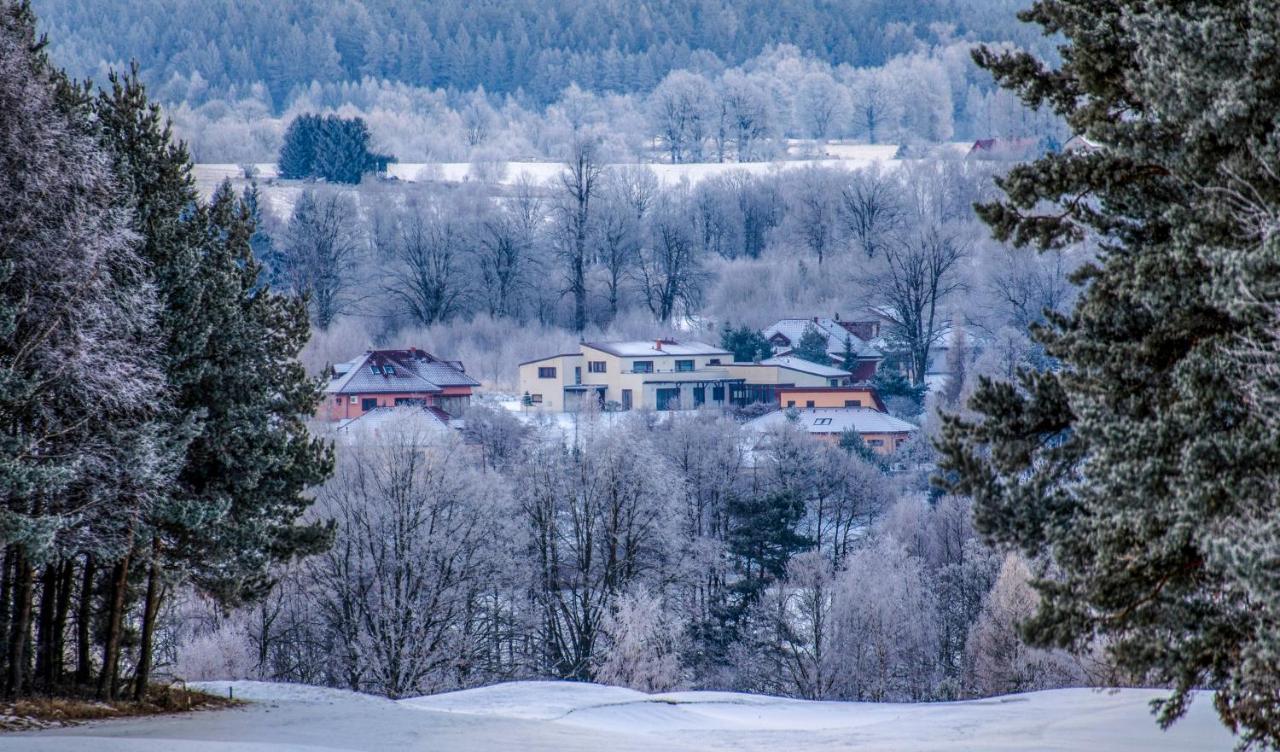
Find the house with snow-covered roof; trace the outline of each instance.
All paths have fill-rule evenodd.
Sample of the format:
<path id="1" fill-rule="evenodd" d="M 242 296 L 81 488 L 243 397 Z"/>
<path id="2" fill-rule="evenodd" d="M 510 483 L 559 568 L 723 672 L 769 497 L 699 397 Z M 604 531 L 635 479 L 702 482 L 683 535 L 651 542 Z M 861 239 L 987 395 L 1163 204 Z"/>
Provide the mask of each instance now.
<path id="1" fill-rule="evenodd" d="M 870 407 L 794 408 L 781 408 L 746 422 L 746 428 L 764 435 L 777 428 L 789 425 L 797 427 L 817 439 L 831 443 L 837 443 L 846 431 L 856 432 L 872 450 L 881 455 L 891 454 L 908 441 L 919 429 L 913 424 Z"/>
<path id="2" fill-rule="evenodd" d="M 473 390 L 481 384 L 467 374 L 461 362 L 440 359 L 419 348 L 396 350 L 370 350 L 350 361 L 332 366 L 329 372 L 330 381 L 325 388 L 325 401 L 319 412 L 320 416 L 333 421 L 354 420 L 380 408 L 415 406 L 428 410 L 444 421 L 461 417 L 469 406 Z"/>
<path id="3" fill-rule="evenodd" d="M 826 341 L 826 349 L 832 366 L 842 366 L 845 359 L 846 347 L 854 354 L 854 366 L 850 372 L 854 382 L 864 382 L 873 379 L 884 354 L 872 343 L 881 337 L 879 319 L 863 320 L 842 320 L 838 313 L 831 318 L 818 317 L 781 319 L 761 331 L 774 349 L 775 356 L 791 356 L 807 329 L 815 329 Z"/>

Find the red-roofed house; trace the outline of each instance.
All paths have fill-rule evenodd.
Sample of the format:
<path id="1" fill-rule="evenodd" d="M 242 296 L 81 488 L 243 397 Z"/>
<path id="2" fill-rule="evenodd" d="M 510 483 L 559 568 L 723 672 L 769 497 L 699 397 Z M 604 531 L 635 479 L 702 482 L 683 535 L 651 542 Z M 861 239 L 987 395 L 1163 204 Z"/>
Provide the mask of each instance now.
<path id="1" fill-rule="evenodd" d="M 416 348 L 401 350 L 372 350 L 351 361 L 333 366 L 326 392 L 325 404 L 319 411 L 320 417 L 335 421 L 355 419 L 377 408 L 403 406 L 422 406 L 445 420 L 462 416 L 470 402 L 473 390 L 480 383 L 467 375 L 461 361 L 445 361 Z"/>

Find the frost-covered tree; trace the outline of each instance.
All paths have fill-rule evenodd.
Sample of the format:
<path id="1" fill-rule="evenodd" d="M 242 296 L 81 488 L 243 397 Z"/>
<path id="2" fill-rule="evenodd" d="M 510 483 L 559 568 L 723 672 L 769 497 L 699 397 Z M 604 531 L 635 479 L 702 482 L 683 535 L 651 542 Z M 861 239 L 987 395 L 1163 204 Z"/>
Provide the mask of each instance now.
<path id="1" fill-rule="evenodd" d="M 985 597 L 981 613 L 969 633 L 964 647 L 971 691 L 980 696 L 1000 695 L 1068 686 L 1082 678 L 1079 670 L 1070 657 L 1060 651 L 1050 651 L 1027 646 L 1018 630 L 1021 624 L 1033 616 L 1037 605 L 1038 597 L 1031 584 L 1032 576 L 1025 562 L 1015 553 L 1009 553 L 1005 558 L 993 587 Z"/>
<path id="2" fill-rule="evenodd" d="M 681 625 L 660 598 L 642 588 L 619 596 L 601 624 L 605 639 L 602 659 L 595 670 L 596 681 L 606 684 L 629 687 L 643 692 L 659 692 L 674 689 L 681 681 L 680 647 Z"/>
<path id="3" fill-rule="evenodd" d="M 271 265 L 276 276 L 275 285 L 305 299 L 310 307 L 313 322 L 321 330 L 329 328 L 339 316 L 353 312 L 359 300 L 366 249 L 357 221 L 355 204 L 351 197 L 339 192 L 306 190 L 301 194 L 286 228 L 285 237 Z"/>
<path id="4" fill-rule="evenodd" d="M 1019 373 L 1013 382 L 985 382 L 969 402 L 979 417 L 948 421 L 944 467 L 956 490 L 974 495 L 976 522 L 990 538 L 1020 546 L 1029 557 L 1050 556 L 1058 571 L 1036 582 L 1042 600 L 1027 632 L 1041 646 L 1076 646 L 1100 636 L 1120 669 L 1173 688 L 1158 714 L 1165 726 L 1184 715 L 1197 687 L 1216 686 L 1214 703 L 1223 721 L 1252 746 L 1280 744 L 1274 708 L 1280 674 L 1274 644 L 1278 594 L 1267 562 L 1274 559 L 1276 434 L 1250 385 L 1256 365 L 1233 354 L 1249 342 L 1266 342 L 1277 295 L 1275 249 L 1240 219 L 1238 199 L 1272 212 L 1279 205 L 1275 103 L 1280 96 L 1280 57 L 1256 52 L 1273 44 L 1280 20 L 1268 2 L 1195 2 L 1171 6 L 1043 0 L 1023 16 L 1064 37 L 1062 64 L 1052 67 L 1026 52 L 979 51 L 976 60 L 1032 106 L 1047 105 L 1100 148 L 1084 153 L 1052 154 L 1013 169 L 999 182 L 1006 196 L 979 209 L 997 237 L 1023 245 L 1062 246 L 1095 235 L 1099 257 L 1076 277 L 1084 285 L 1072 311 L 1034 334 L 1061 370 Z"/>

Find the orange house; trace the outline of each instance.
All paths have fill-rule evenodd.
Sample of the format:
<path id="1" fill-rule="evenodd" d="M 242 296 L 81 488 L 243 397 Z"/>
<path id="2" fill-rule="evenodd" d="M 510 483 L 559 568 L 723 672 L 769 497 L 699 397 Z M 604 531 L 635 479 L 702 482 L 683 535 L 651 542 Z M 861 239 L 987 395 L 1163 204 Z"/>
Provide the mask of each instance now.
<path id="1" fill-rule="evenodd" d="M 444 420 L 461 417 L 469 404 L 474 388 L 479 386 L 479 382 L 467 375 L 461 361 L 445 361 L 415 347 L 405 350 L 372 350 L 351 361 L 333 366 L 330 372 L 330 382 L 325 389 L 325 401 L 318 414 L 321 418 L 333 421 L 343 421 L 358 418 L 374 409 L 406 406 L 419 406 L 429 410 Z"/>
<path id="2" fill-rule="evenodd" d="M 888 412 L 886 407 L 874 388 L 863 386 L 818 387 L 798 387 L 782 387 L 778 388 L 779 406 L 784 409 L 789 407 L 808 408 L 834 408 L 863 407 L 873 409 L 879 412 Z"/>

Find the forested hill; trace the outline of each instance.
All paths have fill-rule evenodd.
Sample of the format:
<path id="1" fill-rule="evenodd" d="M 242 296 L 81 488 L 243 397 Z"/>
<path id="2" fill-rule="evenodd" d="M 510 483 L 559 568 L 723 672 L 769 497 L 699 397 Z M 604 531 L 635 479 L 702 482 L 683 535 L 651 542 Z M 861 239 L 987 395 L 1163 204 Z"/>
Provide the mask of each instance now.
<path id="1" fill-rule="evenodd" d="M 540 105 L 553 100 L 570 81 L 592 90 L 649 91 L 672 68 L 710 69 L 740 64 L 774 45 L 789 44 L 830 63 L 870 66 L 923 46 L 958 38 L 1046 46 L 1031 28 L 1018 23 L 1014 14 L 1030 0 L 541 0 L 118 0 L 35 0 L 34 6 L 53 42 L 53 58 L 75 75 L 99 78 L 106 67 L 138 60 L 145 80 L 157 84 L 198 74 L 195 99 L 219 98 L 260 81 L 278 107 L 299 84 L 377 77 L 428 87 L 467 90 L 481 86 L 491 93 L 522 92 Z"/>

